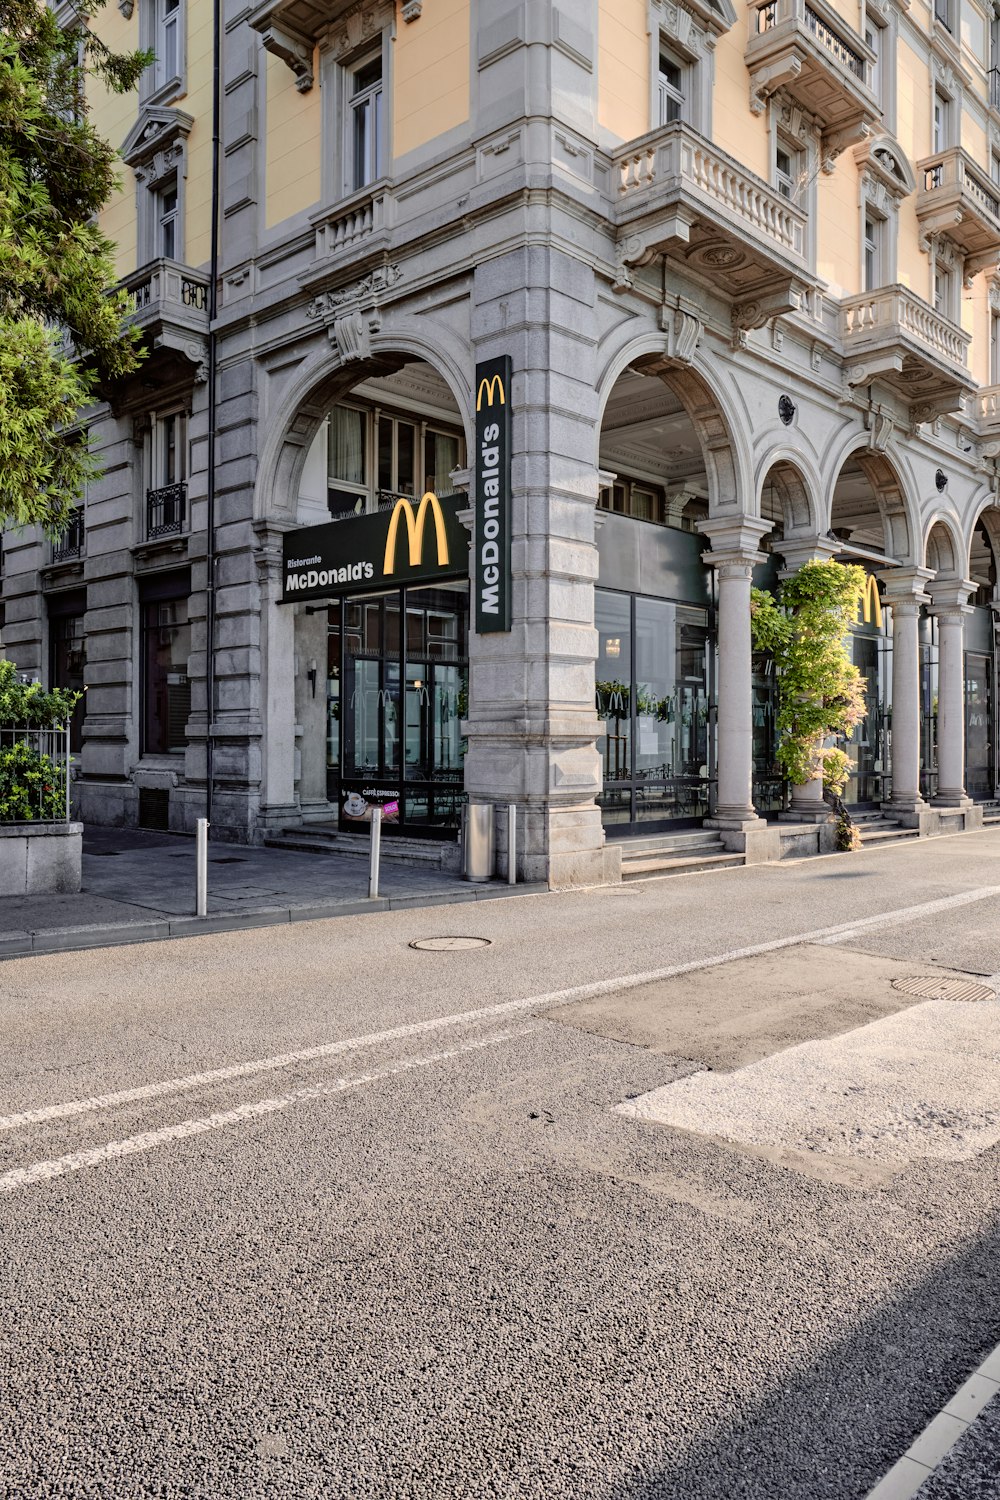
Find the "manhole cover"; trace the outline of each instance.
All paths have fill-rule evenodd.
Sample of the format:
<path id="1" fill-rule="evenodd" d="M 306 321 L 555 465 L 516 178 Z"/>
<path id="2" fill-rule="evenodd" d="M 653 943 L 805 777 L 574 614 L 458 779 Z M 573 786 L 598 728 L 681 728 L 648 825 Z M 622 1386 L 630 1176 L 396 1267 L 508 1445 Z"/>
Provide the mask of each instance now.
<path id="1" fill-rule="evenodd" d="M 964 1002 L 992 1001 L 996 998 L 995 992 L 988 986 L 973 981 L 956 978 L 940 978 L 932 977 L 909 977 L 892 980 L 892 987 L 903 993 L 925 999 Z"/>
<path id="2" fill-rule="evenodd" d="M 413 941 L 408 946 L 423 951 L 450 951 L 479 948 L 491 945 L 491 940 L 479 937 L 459 936 L 441 936 Z"/>

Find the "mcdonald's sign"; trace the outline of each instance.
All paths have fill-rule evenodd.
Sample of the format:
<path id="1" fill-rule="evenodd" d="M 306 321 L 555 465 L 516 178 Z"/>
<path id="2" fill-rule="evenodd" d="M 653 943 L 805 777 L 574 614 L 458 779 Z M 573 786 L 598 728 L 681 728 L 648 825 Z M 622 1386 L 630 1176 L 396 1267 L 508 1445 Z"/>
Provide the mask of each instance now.
<path id="1" fill-rule="evenodd" d="M 882 612 L 877 581 L 873 574 L 868 574 L 862 596 L 860 607 L 860 620 L 864 623 L 869 623 L 873 621 L 877 628 L 882 629 Z"/>
<path id="2" fill-rule="evenodd" d="M 511 625 L 511 361 L 508 355 L 476 365 L 476 474 L 475 497 L 474 625 L 478 633 L 508 632 Z"/>
<path id="3" fill-rule="evenodd" d="M 397 500 L 393 509 L 387 534 L 383 565 L 384 576 L 391 576 L 396 569 L 397 537 L 401 516 L 405 522 L 408 545 L 408 563 L 411 568 L 419 566 L 422 558 L 424 530 L 428 515 L 433 516 L 438 564 L 441 568 L 447 567 L 449 559 L 448 543 L 443 513 L 437 495 L 427 491 L 422 497 L 415 516 L 410 501 L 402 497 Z"/>
<path id="4" fill-rule="evenodd" d="M 337 597 L 345 593 L 434 581 L 446 576 L 457 577 L 468 574 L 469 532 L 457 518 L 467 501 L 464 495 L 439 497 L 427 491 L 417 503 L 405 497 L 393 497 L 395 502 L 375 512 L 287 532 L 283 538 L 284 585 L 282 603 Z"/>

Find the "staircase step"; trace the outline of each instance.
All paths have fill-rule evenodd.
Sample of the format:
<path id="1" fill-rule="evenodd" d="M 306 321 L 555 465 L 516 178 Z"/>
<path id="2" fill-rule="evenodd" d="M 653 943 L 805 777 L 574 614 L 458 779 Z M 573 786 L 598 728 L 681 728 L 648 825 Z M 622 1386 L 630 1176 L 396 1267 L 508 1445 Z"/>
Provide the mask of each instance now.
<path id="1" fill-rule="evenodd" d="M 367 835 L 312 832 L 307 828 L 285 830 L 264 840 L 265 847 L 276 848 L 319 855 L 366 859 L 369 855 L 370 840 Z M 380 843 L 380 853 L 383 860 L 422 865 L 426 867 L 448 867 L 455 862 L 455 846 L 447 841 L 442 843 L 383 837 Z"/>
<path id="2" fill-rule="evenodd" d="M 691 856 L 651 856 L 622 861 L 622 881 L 647 877 L 651 875 L 686 874 L 711 869 L 734 868 L 742 866 L 746 861 L 742 853 L 723 852 Z"/>
<path id="3" fill-rule="evenodd" d="M 862 845 L 894 842 L 919 837 L 919 828 L 907 828 L 898 825 L 890 828 L 871 830 L 861 829 Z"/>
<path id="4" fill-rule="evenodd" d="M 679 833 L 663 832 L 656 834 L 616 837 L 609 833 L 605 842 L 622 846 L 623 858 L 631 851 L 668 848 L 682 850 L 693 848 L 718 848 L 720 843 L 718 835 L 714 830 L 693 829 Z"/>

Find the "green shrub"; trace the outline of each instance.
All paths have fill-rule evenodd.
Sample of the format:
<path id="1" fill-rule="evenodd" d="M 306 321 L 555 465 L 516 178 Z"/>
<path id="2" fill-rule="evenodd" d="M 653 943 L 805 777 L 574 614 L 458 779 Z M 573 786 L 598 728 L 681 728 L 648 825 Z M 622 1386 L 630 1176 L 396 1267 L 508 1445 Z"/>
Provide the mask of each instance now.
<path id="1" fill-rule="evenodd" d="M 65 772 L 50 757 L 35 749 L 27 741 L 19 741 L 0 750 L 0 823 L 61 820 L 66 816 L 65 787 Z"/>
<path id="2" fill-rule="evenodd" d="M 39 683 L 23 684 L 18 680 L 14 664 L 7 660 L 0 660 L 0 728 L 33 728 L 42 729 L 65 728 L 81 694 L 65 690 L 44 690 Z"/>

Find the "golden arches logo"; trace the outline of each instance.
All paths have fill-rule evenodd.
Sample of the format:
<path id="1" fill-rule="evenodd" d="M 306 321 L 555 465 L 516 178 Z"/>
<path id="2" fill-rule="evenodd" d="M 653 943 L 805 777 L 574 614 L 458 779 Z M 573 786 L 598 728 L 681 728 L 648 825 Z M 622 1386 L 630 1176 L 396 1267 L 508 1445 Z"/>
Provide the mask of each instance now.
<path id="1" fill-rule="evenodd" d="M 882 612 L 877 582 L 874 575 L 869 574 L 866 579 L 861 602 L 861 616 L 864 623 L 870 623 L 873 619 L 877 628 L 882 629 Z"/>
<path id="2" fill-rule="evenodd" d="M 423 536 L 428 514 L 433 517 L 435 532 L 438 566 L 443 567 L 449 564 L 449 552 L 444 518 L 438 499 L 433 492 L 425 492 L 415 513 L 411 504 L 404 496 L 397 500 L 392 513 L 387 534 L 383 569 L 385 576 L 394 573 L 398 531 L 401 517 L 405 522 L 408 544 L 408 559 L 411 567 L 419 566 L 423 548 Z"/>
<path id="3" fill-rule="evenodd" d="M 485 391 L 487 407 L 496 404 L 505 405 L 505 391 L 502 377 L 498 374 L 491 377 L 485 377 L 480 380 L 477 393 L 476 407 L 477 413 L 481 408 Z M 499 391 L 499 398 L 497 402 L 497 391 Z"/>

